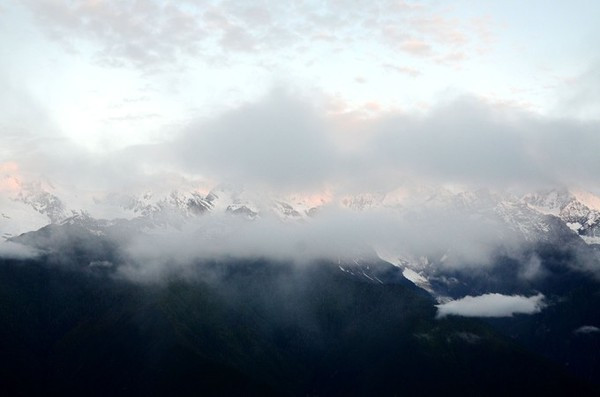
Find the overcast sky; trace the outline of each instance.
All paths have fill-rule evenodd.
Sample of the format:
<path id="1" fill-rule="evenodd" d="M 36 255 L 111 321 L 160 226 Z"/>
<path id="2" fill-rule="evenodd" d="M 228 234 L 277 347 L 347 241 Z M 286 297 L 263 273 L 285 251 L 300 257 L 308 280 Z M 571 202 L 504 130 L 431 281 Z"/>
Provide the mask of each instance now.
<path id="1" fill-rule="evenodd" d="M 0 4 L 0 153 L 1 169 L 48 175 L 55 183 L 94 183 L 99 188 L 128 185 L 158 175 L 180 175 L 199 180 L 229 180 L 287 188 L 317 190 L 339 185 L 347 189 L 392 188 L 395 181 L 407 179 L 499 185 L 571 183 L 594 186 L 600 173 L 600 53 L 600 3 L 593 1 L 423 1 L 291 1 L 287 2 L 233 1 L 8 1 Z"/>

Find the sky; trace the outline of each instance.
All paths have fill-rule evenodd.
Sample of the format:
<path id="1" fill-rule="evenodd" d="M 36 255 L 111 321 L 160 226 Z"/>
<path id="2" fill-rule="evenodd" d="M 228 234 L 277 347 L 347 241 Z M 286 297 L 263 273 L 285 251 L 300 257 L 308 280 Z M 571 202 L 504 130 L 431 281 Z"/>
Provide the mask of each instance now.
<path id="1" fill-rule="evenodd" d="M 405 179 L 494 185 L 571 183 L 593 186 L 600 170 L 598 129 L 600 110 L 600 24 L 600 3 L 593 1 L 422 1 L 279 1 L 104 1 L 10 0 L 0 3 L 0 138 L 0 163 L 34 175 L 44 175 L 56 183 L 89 184 L 98 189 L 128 186 L 134 181 L 142 183 L 174 175 L 200 180 L 241 182 L 295 190 L 321 190 L 336 185 L 346 190 L 391 189 L 394 182 Z"/>

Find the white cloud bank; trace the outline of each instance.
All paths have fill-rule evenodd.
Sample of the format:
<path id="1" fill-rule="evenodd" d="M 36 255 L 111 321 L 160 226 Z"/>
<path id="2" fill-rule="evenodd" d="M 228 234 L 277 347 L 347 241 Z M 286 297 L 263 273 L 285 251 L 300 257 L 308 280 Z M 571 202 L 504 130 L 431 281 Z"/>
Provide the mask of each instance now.
<path id="1" fill-rule="evenodd" d="M 509 296 L 496 293 L 491 293 L 478 296 L 467 296 L 463 298 L 445 303 L 437 306 L 438 310 L 438 317 L 444 317 L 448 315 L 456 315 L 468 317 L 511 317 L 515 314 L 532 314 L 540 312 L 546 306 L 543 294 L 539 294 L 529 297 L 518 295 Z"/>

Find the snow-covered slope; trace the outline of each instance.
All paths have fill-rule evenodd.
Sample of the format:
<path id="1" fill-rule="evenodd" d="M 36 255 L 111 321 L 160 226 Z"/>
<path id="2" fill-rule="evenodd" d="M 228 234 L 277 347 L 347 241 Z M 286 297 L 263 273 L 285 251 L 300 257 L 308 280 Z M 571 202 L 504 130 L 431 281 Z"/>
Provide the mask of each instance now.
<path id="1" fill-rule="evenodd" d="M 14 175 L 7 173 L 0 176 L 0 234 L 4 239 L 12 237 L 32 230 L 36 230 L 52 222 L 58 222 L 66 217 L 66 211 L 64 206 L 60 199 L 56 196 L 44 189 L 41 183 L 24 183 L 21 179 Z"/>
<path id="2" fill-rule="evenodd" d="M 9 197 L 4 197 L 0 196 L 0 236 L 5 239 L 22 234 L 29 231 L 36 230 L 50 223 L 50 221 L 47 216 L 37 211 L 30 205 L 13 199 Z"/>
<path id="3" fill-rule="evenodd" d="M 541 213 L 554 215 L 563 221 L 567 226 L 578 234 L 585 241 L 589 243 L 600 243 L 600 197 L 596 196 L 591 193 L 578 190 L 570 191 L 566 189 L 560 190 L 553 190 L 525 195 L 521 200 L 532 208 Z"/>

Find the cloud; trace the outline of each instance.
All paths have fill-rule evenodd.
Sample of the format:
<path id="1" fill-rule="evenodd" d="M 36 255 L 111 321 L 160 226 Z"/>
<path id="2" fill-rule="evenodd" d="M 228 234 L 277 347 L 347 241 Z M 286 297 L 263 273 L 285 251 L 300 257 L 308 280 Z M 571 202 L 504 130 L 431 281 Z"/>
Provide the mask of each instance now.
<path id="1" fill-rule="evenodd" d="M 213 117 L 195 120 L 172 137 L 155 144 L 140 145 L 106 153 L 93 153 L 63 139 L 43 139 L 34 135 L 13 136 L 6 142 L 7 160 L 17 161 L 24 172 L 43 174 L 54 183 L 67 183 L 104 191 L 119 190 L 124 186 L 158 185 L 178 175 L 189 180 L 207 180 L 275 191 L 298 191 L 311 192 L 329 190 L 336 194 L 375 192 L 385 193 L 410 184 L 431 185 L 457 184 L 477 188 L 500 190 L 515 188 L 532 189 L 558 186 L 581 187 L 595 186 L 600 169 L 600 136 L 597 132 L 600 122 L 543 117 L 517 108 L 491 103 L 473 96 L 461 96 L 441 102 L 421 114 L 407 114 L 400 112 L 380 112 L 363 119 L 353 114 L 330 113 L 330 99 L 318 92 L 289 89 L 276 89 L 257 101 L 244 104 Z M 42 125 L 30 129 L 44 130 Z"/>
<path id="2" fill-rule="evenodd" d="M 382 247 L 393 253 L 409 252 L 415 257 L 449 257 L 442 265 L 450 268 L 483 267 L 492 263 L 499 246 L 510 250 L 520 248 L 524 237 L 510 228 L 505 219 L 483 200 L 481 207 L 461 206 L 452 200 L 469 200 L 468 196 L 446 196 L 448 186 L 469 189 L 487 188 L 492 202 L 494 192 L 517 187 L 529 190 L 546 185 L 582 185 L 596 180 L 600 166 L 597 154 L 600 150 L 596 124 L 565 119 L 546 119 L 519 109 L 490 103 L 472 96 L 462 96 L 442 102 L 422 114 L 380 113 L 369 118 L 329 111 L 329 99 L 321 93 L 289 89 L 276 89 L 258 101 L 247 103 L 209 118 L 195 120 L 177 134 L 158 143 L 128 147 L 122 150 L 99 154 L 68 143 L 52 144 L 32 140 L 16 161 L 22 175 L 43 175 L 66 194 L 65 203 L 85 198 L 96 199 L 130 194 L 139 196 L 148 191 L 159 194 L 176 190 L 190 192 L 200 188 L 206 192 L 217 184 L 230 184 L 271 199 L 281 197 L 284 202 L 293 195 L 326 194 L 331 198 L 316 218 L 290 225 L 268 217 L 249 223 L 229 216 L 201 217 L 189 225 L 195 229 L 134 240 L 128 248 L 139 263 L 156 263 L 156 271 L 163 271 L 159 264 L 172 262 L 181 258 L 202 258 L 214 256 L 270 256 L 291 259 L 335 257 L 352 247 Z M 533 258 L 518 274 L 526 281 L 544 277 L 544 267 Z M 355 204 L 366 204 L 367 211 L 359 212 L 336 207 L 344 200 L 351 209 Z M 195 231 L 221 233 L 216 240 Z M 572 152 L 576 147 L 578 160 L 573 162 Z"/>
<path id="3" fill-rule="evenodd" d="M 333 170 L 339 161 L 343 161 L 326 128 L 326 122 L 314 106 L 277 90 L 258 103 L 243 106 L 209 122 L 192 125 L 173 145 L 174 153 L 180 161 L 181 166 L 195 172 L 206 173 L 218 180 L 232 181 L 238 184 L 249 185 L 258 183 L 282 187 L 311 187 L 332 179 Z"/>
<path id="4" fill-rule="evenodd" d="M 471 21 L 444 17 L 446 11 L 434 5 L 423 6 L 399 5 L 397 1 L 387 0 L 376 4 L 328 2 L 319 5 L 284 2 L 264 7 L 237 2 L 215 1 L 210 3 L 145 1 L 107 1 L 59 2 L 48 0 L 29 0 L 24 3 L 34 16 L 38 25 L 49 38 L 61 43 L 70 50 L 77 49 L 82 43 L 93 44 L 95 53 L 94 57 L 100 64 L 116 66 L 131 65 L 142 69 L 157 68 L 182 61 L 187 57 L 199 57 L 206 60 L 227 59 L 240 55 L 260 58 L 265 50 L 294 57 L 292 50 L 315 43 L 314 38 L 324 37 L 323 32 L 335 32 L 335 40 L 319 42 L 330 50 L 339 48 L 339 43 L 371 42 L 384 40 L 392 52 L 398 49 L 420 57 L 443 54 L 451 50 L 467 50 L 472 38 L 477 42 L 477 32 Z"/>
<path id="5" fill-rule="evenodd" d="M 421 40 L 413 39 L 408 39 L 403 41 L 399 44 L 399 48 L 404 51 L 414 56 L 421 56 L 425 57 L 430 55 L 432 52 L 432 47 L 427 43 Z"/>
<path id="6" fill-rule="evenodd" d="M 576 334 L 587 334 L 600 333 L 600 328 L 596 327 L 597 326 L 586 325 L 578 328 L 573 332 Z"/>
<path id="7" fill-rule="evenodd" d="M 508 247 L 521 244 L 521 239 L 509 239 L 515 234 L 503 225 L 492 220 L 483 222 L 464 213 L 439 209 L 404 213 L 392 208 L 379 208 L 360 212 L 330 203 L 320 208 L 317 215 L 304 220 L 283 222 L 273 213 L 260 207 L 261 216 L 253 220 L 227 213 L 212 213 L 190 219 L 175 228 L 159 229 L 149 234 L 136 235 L 127 240 L 126 250 L 130 259 L 128 266 L 121 270 L 130 277 L 152 278 L 161 276 L 164 272 L 182 271 L 188 268 L 190 263 L 215 258 L 268 258 L 302 264 L 317 260 L 336 261 L 340 259 L 350 262 L 361 257 L 377 257 L 372 247 L 391 253 L 410 253 L 411 257 L 441 257 L 443 253 L 448 253 L 444 262 L 438 265 L 444 268 L 453 270 L 471 267 L 480 269 L 493 265 L 495 249 L 501 243 Z"/>
<path id="8" fill-rule="evenodd" d="M 0 258 L 17 259 L 27 259 L 37 257 L 39 253 L 34 249 L 28 246 L 8 241 L 3 241 L 5 242 L 0 242 Z"/>
<path id="9" fill-rule="evenodd" d="M 600 135 L 596 134 L 599 122 L 585 123 L 567 119 L 543 119 L 531 113 L 510 107 L 492 104 L 472 96 L 464 96 L 439 104 L 423 115 L 408 115 L 400 113 L 387 113 L 364 120 L 334 116 L 324 111 L 323 97 L 316 93 L 311 104 L 307 96 L 292 91 L 277 90 L 256 103 L 242 106 L 215 119 L 195 122 L 167 149 L 186 171 L 203 173 L 217 180 L 230 179 L 247 184 L 264 183 L 272 186 L 297 187 L 341 186 L 350 190 L 394 189 L 407 180 L 417 180 L 427 183 L 456 183 L 494 188 L 516 186 L 584 186 L 593 184 L 600 170 Z M 359 143 L 349 151 L 347 144 L 353 140 Z M 577 153 L 576 162 L 572 153 Z"/>
<path id="10" fill-rule="evenodd" d="M 397 66 L 392 64 L 386 64 L 388 63 L 381 65 L 385 68 L 389 70 L 395 71 L 399 73 L 405 74 L 411 77 L 415 78 L 421 75 L 421 71 L 418 71 L 420 70 L 414 68 L 401 66 Z"/>
<path id="11" fill-rule="evenodd" d="M 563 79 L 563 84 L 561 84 L 562 94 L 554 111 L 564 114 L 583 119 L 594 120 L 598 121 L 600 108 L 600 61 L 597 61 L 582 73 L 572 78 Z"/>
<path id="12" fill-rule="evenodd" d="M 438 317 L 444 317 L 450 315 L 454 315 L 470 317 L 511 317 L 515 314 L 534 314 L 540 312 L 545 306 L 544 299 L 544 295 L 540 294 L 529 297 L 518 295 L 511 296 L 493 293 L 476 296 L 467 296 L 463 298 L 438 305 Z"/>
<path id="13" fill-rule="evenodd" d="M 456 46 L 465 44 L 468 40 L 465 34 L 461 30 L 461 24 L 458 20 L 446 18 L 440 15 L 431 15 L 415 19 L 412 23 L 417 31 L 432 37 L 436 39 L 437 41 L 451 44 Z"/>
<path id="14" fill-rule="evenodd" d="M 116 65 L 128 61 L 140 67 L 147 67 L 162 63 L 175 61 L 180 53 L 194 53 L 198 51 L 199 41 L 206 33 L 196 21 L 197 15 L 184 7 L 152 1 L 139 2 L 127 1 L 120 2 L 109 1 L 59 2 L 43 0 L 26 2 L 41 27 L 49 37 L 70 46 L 79 40 L 87 40 L 98 44 L 98 51 L 96 55 L 102 63 Z"/>

